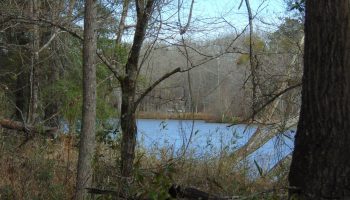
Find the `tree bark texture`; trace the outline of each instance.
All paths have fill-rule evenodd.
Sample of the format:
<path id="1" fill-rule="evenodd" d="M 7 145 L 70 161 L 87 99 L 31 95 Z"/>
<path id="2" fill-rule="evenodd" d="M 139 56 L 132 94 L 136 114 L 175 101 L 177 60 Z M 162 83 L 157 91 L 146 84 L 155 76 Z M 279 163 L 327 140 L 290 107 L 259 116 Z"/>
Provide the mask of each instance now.
<path id="1" fill-rule="evenodd" d="M 130 86 L 125 84 L 122 88 L 122 95 L 121 118 L 122 139 L 121 148 L 121 173 L 123 177 L 129 177 L 132 175 L 134 156 L 135 158 L 136 138 L 137 131 L 135 111 L 134 113 L 134 105 L 135 88 L 129 87 Z"/>
<path id="2" fill-rule="evenodd" d="M 302 103 L 297 133 L 295 139 L 295 148 L 290 170 L 289 179 L 291 188 L 290 192 L 290 196 L 295 196 L 299 199 L 350 199 L 350 158 L 349 154 L 350 150 L 350 89 L 350 0 L 326 0 L 322 1 L 308 0 L 306 4 L 305 45 L 304 70 L 302 93 Z"/>
<path id="3" fill-rule="evenodd" d="M 135 97 L 136 85 L 138 69 L 138 65 L 141 47 L 145 37 L 147 24 L 152 13 L 153 8 L 154 0 L 148 0 L 145 6 L 136 1 L 137 18 L 137 22 L 134 36 L 133 43 L 127 63 L 125 69 L 125 76 L 121 82 L 122 94 L 121 117 L 122 140 L 121 147 L 121 173 L 123 177 L 131 177 L 132 175 L 134 156 L 135 158 L 136 136 L 137 132 L 136 119 L 135 114 L 137 105 L 135 102 Z"/>
<path id="4" fill-rule="evenodd" d="M 95 54 L 97 42 L 96 25 L 96 17 L 97 13 L 96 8 L 97 0 L 86 0 L 85 3 L 84 28 L 83 57 L 83 89 L 82 130 L 80 140 L 77 177 L 75 200 L 86 199 L 87 195 L 85 188 L 90 187 L 92 182 L 93 166 L 93 161 L 95 146 L 95 134 L 96 112 L 96 66 L 95 68 L 96 58 Z"/>

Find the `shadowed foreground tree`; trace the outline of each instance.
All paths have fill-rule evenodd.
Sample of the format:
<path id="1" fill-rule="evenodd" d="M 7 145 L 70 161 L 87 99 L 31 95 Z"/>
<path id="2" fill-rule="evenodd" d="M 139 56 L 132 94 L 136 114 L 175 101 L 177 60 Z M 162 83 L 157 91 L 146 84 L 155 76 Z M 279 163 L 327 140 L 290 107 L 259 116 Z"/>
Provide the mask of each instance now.
<path id="1" fill-rule="evenodd" d="M 289 176 L 290 185 L 291 187 L 290 196 L 294 196 L 298 199 L 350 199 L 350 157 L 348 153 L 350 149 L 350 138 L 349 134 L 350 126 L 350 25 L 350 13 L 349 0 L 342 0 L 336 1 L 330 0 L 318 1 L 308 0 L 306 4 L 305 43 L 304 72 L 302 94 L 302 104 L 298 129 L 295 140 L 295 148 Z"/>

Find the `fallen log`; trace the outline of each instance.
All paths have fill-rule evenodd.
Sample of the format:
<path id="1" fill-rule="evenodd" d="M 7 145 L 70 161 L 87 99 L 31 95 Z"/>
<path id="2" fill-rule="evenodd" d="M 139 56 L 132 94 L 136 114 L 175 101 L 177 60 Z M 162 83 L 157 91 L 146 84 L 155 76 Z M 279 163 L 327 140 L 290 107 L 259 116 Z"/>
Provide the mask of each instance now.
<path id="1" fill-rule="evenodd" d="M 35 126 L 27 124 L 22 123 L 22 122 L 10 120 L 8 119 L 0 119 L 0 127 L 13 130 L 22 131 L 29 134 L 43 134 L 49 136 L 53 138 L 58 129 L 57 127 L 38 126 Z"/>

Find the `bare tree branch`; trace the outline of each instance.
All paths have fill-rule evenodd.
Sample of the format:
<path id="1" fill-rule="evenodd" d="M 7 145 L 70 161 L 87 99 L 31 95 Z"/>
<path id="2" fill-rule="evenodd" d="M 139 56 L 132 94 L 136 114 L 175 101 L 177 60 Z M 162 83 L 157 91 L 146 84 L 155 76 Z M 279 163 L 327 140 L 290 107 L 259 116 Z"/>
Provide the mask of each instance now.
<path id="1" fill-rule="evenodd" d="M 41 47 L 38 51 L 38 53 L 39 53 L 49 46 L 51 43 L 59 33 L 62 33 L 62 30 L 61 32 L 57 30 L 57 31 L 54 32 L 46 44 Z"/>
<path id="2" fill-rule="evenodd" d="M 11 19 L 9 20 L 13 20 L 24 23 L 35 24 L 45 23 L 58 28 L 68 33 L 74 37 L 78 39 L 82 42 L 84 41 L 84 39 L 78 31 L 65 26 L 65 25 L 60 24 L 47 19 L 39 18 L 35 20 L 30 19 L 22 16 L 12 16 L 10 17 Z M 97 50 L 96 53 L 101 60 L 114 75 L 117 80 L 121 81 L 121 76 L 119 72 L 117 71 L 115 66 L 107 59 L 101 51 Z M 42 49 L 39 51 L 41 51 L 48 46 L 46 46 L 44 45 Z"/>
<path id="3" fill-rule="evenodd" d="M 104 55 L 101 51 L 97 50 L 96 53 L 100 59 L 107 67 L 113 74 L 115 78 L 119 81 L 121 81 L 121 77 L 119 73 L 116 68 L 116 66 L 111 63 L 110 62 Z"/>
<path id="4" fill-rule="evenodd" d="M 118 29 L 117 35 L 116 42 L 117 45 L 121 43 L 122 38 L 124 31 L 126 27 L 125 24 L 125 20 L 127 16 L 128 12 L 129 1 L 131 0 L 124 0 L 123 5 L 122 13 L 121 16 L 119 24 Z"/>
<path id="5" fill-rule="evenodd" d="M 256 108 L 256 112 L 255 114 L 259 113 L 260 112 L 270 104 L 282 95 L 291 90 L 299 87 L 303 84 L 302 83 L 298 83 L 298 84 L 291 86 L 276 94 L 270 99 L 260 107 L 257 110 Z M 245 122 L 249 121 L 249 119 L 252 119 L 252 116 L 250 116 L 244 120 L 242 121 Z M 228 127 L 230 127 L 236 125 L 236 123 L 228 125 Z"/>
<path id="6" fill-rule="evenodd" d="M 172 71 L 165 74 L 160 78 L 156 81 L 144 91 L 136 101 L 135 104 L 135 106 L 136 104 L 135 109 L 136 107 L 149 92 L 150 92 L 158 85 L 163 81 L 168 78 L 174 74 L 175 74 L 181 71 L 181 68 L 177 68 Z"/>
<path id="7" fill-rule="evenodd" d="M 190 20 L 191 22 L 193 8 L 194 4 L 194 0 L 192 0 L 190 8 L 189 14 L 186 25 L 183 27 L 180 27 L 180 35 L 182 35 L 186 33 L 190 25 Z M 180 12 L 179 10 L 178 12 Z M 179 25 L 181 26 L 181 24 Z"/>

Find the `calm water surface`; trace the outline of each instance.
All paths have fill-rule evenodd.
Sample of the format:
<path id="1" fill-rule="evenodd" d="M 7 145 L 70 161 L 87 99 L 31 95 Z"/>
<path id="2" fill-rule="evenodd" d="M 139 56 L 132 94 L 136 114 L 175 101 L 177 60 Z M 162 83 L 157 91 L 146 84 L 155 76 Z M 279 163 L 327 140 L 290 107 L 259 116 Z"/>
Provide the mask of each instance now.
<path id="1" fill-rule="evenodd" d="M 256 126 L 238 125 L 227 128 L 228 124 L 216 123 L 206 123 L 205 121 L 195 120 L 164 120 L 142 119 L 137 119 L 138 131 L 138 141 L 141 146 L 150 152 L 154 152 L 162 148 L 170 149 L 171 153 L 179 155 L 183 151 L 184 147 L 188 146 L 187 152 L 196 157 L 201 158 L 199 157 L 217 156 L 224 150 L 231 153 L 238 148 L 247 142 L 256 129 Z M 259 164 L 265 168 L 269 168 L 272 166 L 279 160 L 292 151 L 293 147 L 293 131 L 286 131 L 283 136 L 282 134 L 273 138 L 254 153 L 248 157 L 248 160 L 252 161 L 256 160 Z"/>

